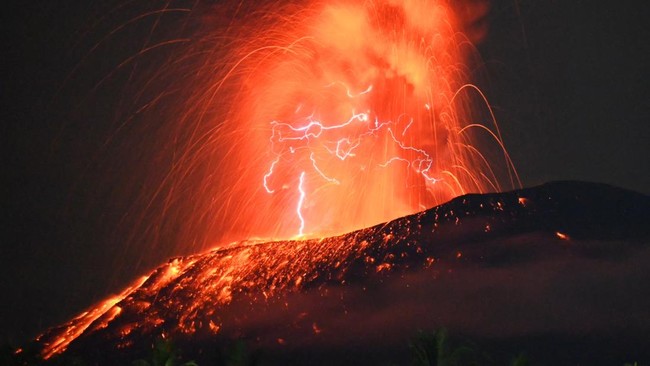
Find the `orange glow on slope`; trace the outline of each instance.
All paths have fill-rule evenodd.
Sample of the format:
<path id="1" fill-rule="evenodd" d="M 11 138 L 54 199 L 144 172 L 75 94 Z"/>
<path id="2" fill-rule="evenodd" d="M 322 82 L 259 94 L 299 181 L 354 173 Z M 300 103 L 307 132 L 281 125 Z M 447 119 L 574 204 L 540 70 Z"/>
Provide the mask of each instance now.
<path id="1" fill-rule="evenodd" d="M 121 312 L 121 308 L 114 306 L 118 303 L 123 300 L 146 281 L 148 277 L 144 276 L 117 295 L 105 300 L 79 315 L 60 327 L 57 337 L 44 346 L 42 353 L 43 358 L 47 359 L 56 354 L 63 352 L 67 347 L 69 343 L 85 332 L 87 328 L 102 317 L 106 317 L 103 323 L 107 324 L 116 316 Z M 36 341 L 38 341 L 43 336 L 39 336 Z"/>
<path id="2" fill-rule="evenodd" d="M 65 350 L 67 346 L 77 338 L 97 334 L 120 349 L 129 347 L 135 340 L 157 334 L 162 335 L 200 337 L 232 332 L 241 319 L 233 316 L 228 306 L 242 307 L 250 305 L 252 310 L 269 302 L 280 301 L 289 293 L 308 291 L 327 291 L 327 284 L 342 285 L 358 276 L 366 277 L 396 274 L 409 269 L 430 268 L 455 259 L 472 261 L 472 254 L 452 247 L 449 243 L 458 242 L 460 232 L 471 242 L 479 237 L 489 237 L 493 233 L 486 233 L 476 220 L 497 221 L 526 224 L 538 222 L 534 211 L 520 206 L 515 194 L 480 199 L 460 198 L 426 211 L 343 235 L 319 239 L 291 240 L 268 242 L 238 242 L 200 254 L 172 259 L 118 295 L 103 302 L 58 328 L 51 329 L 37 340 L 43 344 L 42 356 L 46 359 Z M 318 334 L 327 324 L 313 325 L 313 333 Z M 552 201 L 545 197 L 544 202 Z"/>
<path id="3" fill-rule="evenodd" d="M 180 106 L 179 126 L 201 126 L 202 135 L 191 141 L 164 183 L 171 185 L 165 202 L 175 202 L 177 191 L 188 191 L 184 184 L 192 185 L 191 214 L 184 220 L 187 242 L 203 241 L 204 246 L 215 244 L 209 238 L 227 235 L 228 240 L 255 237 L 273 238 L 316 237 L 339 234 L 428 208 L 465 193 L 495 191 L 518 186 L 518 180 L 485 97 L 470 81 L 470 57 L 476 58 L 476 51 L 461 30 L 462 25 L 447 0 L 381 0 L 373 1 L 349 0 L 333 2 L 311 2 L 305 5 L 275 4 L 270 8 L 254 9 L 249 28 L 233 26 L 225 36 L 218 29 L 199 40 L 187 53 L 191 55 L 210 54 L 227 42 L 228 56 L 202 59 L 205 65 L 194 70 L 199 79 L 185 105 Z M 484 156 L 473 135 L 481 135 L 501 155 Z"/>
<path id="4" fill-rule="evenodd" d="M 218 340 L 215 336 L 235 339 L 246 333 L 244 329 L 266 329 L 272 324 L 257 316 L 271 303 L 288 310 L 289 299 L 300 302 L 301 294 L 325 295 L 336 288 L 349 287 L 353 291 L 366 290 L 366 286 L 409 286 L 411 275 L 422 270 L 431 271 L 432 277 L 422 277 L 427 281 L 435 279 L 438 273 L 489 266 L 503 258 L 502 242 L 515 249 L 510 258 L 522 262 L 534 257 L 546 262 L 546 254 L 538 257 L 539 243 L 547 243 L 549 234 L 568 240 L 567 232 L 597 233 L 582 238 L 579 251 L 590 248 L 591 239 L 611 234 L 611 230 L 601 231 L 604 213 L 619 219 L 615 233 L 625 238 L 629 236 L 627 222 L 646 213 L 635 195 L 622 199 L 618 196 L 603 202 L 602 197 L 620 191 L 605 185 L 568 182 L 556 182 L 533 188 L 505 193 L 463 196 L 429 210 L 342 235 L 319 239 L 237 242 L 199 254 L 171 259 L 118 295 L 101 303 L 63 325 L 49 330 L 37 339 L 45 359 L 64 351 L 69 344 L 71 353 L 92 347 L 99 340 L 109 349 L 141 348 L 158 336 L 195 340 L 204 339 Z M 328 332 L 329 324 L 314 317 L 313 333 Z M 576 223 L 559 219 L 576 212 L 588 213 Z M 288 332 L 293 332 L 295 324 L 280 317 Z M 358 310 L 371 298 L 362 299 L 354 295 L 350 301 L 360 300 Z M 389 285 L 387 275 L 398 281 Z M 291 311 L 308 309 L 293 306 Z M 335 292 L 333 300 L 343 293 Z M 520 203 L 524 196 L 526 205 Z"/>

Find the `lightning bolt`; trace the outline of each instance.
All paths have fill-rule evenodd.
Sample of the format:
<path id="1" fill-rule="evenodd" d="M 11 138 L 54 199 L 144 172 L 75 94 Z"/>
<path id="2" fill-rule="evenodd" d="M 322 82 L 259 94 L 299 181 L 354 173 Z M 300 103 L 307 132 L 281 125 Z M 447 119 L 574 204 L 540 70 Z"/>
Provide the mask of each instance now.
<path id="1" fill-rule="evenodd" d="M 300 197 L 297 205 L 296 212 L 300 220 L 299 234 L 297 235 L 302 236 L 303 236 L 304 232 L 305 222 L 304 218 L 302 215 L 302 208 L 304 201 L 306 195 L 303 187 L 304 183 L 305 171 L 301 172 L 299 181 L 299 185 L 298 189 L 300 193 Z"/>

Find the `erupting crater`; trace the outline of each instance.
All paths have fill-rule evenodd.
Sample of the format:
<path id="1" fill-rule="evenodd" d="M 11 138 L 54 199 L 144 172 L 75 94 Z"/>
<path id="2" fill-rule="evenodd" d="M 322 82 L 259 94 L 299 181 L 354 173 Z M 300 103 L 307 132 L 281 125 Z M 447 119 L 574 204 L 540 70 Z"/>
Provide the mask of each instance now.
<path id="1" fill-rule="evenodd" d="M 155 237 L 188 248 L 207 248 L 224 238 L 281 238 L 285 239 L 237 241 L 200 254 L 175 257 L 121 291 L 62 325 L 46 331 L 34 341 L 45 360 L 64 360 L 67 355 L 79 355 L 91 364 L 123 364 L 147 356 L 155 339 L 171 338 L 200 362 L 213 349 L 238 338 L 269 353 L 269 359 L 280 364 L 376 364 L 391 356 L 403 359 L 403 342 L 417 330 L 444 326 L 482 337 L 511 337 L 570 333 L 575 338 L 616 327 L 649 331 L 647 289 L 634 289 L 637 298 L 611 296 L 632 277 L 650 279 L 637 260 L 648 256 L 650 197 L 605 185 L 563 181 L 523 189 L 487 98 L 473 82 L 482 66 L 473 43 L 485 36 L 486 0 L 342 0 L 327 1 L 214 4 L 212 13 L 231 19 L 221 24 L 204 23 L 197 36 L 149 43 L 115 69 L 168 45 L 183 49 L 144 83 L 129 118 L 147 120 L 141 115 L 163 116 L 156 160 L 164 163 L 143 168 L 142 193 L 123 221 L 134 222 L 132 240 Z M 598 276 L 609 277 L 602 289 L 615 311 L 578 290 Z M 152 15 L 183 13 L 194 21 L 192 10 L 167 5 L 163 9 L 136 17 L 114 31 Z M 573 303 L 561 303 L 571 291 Z"/>

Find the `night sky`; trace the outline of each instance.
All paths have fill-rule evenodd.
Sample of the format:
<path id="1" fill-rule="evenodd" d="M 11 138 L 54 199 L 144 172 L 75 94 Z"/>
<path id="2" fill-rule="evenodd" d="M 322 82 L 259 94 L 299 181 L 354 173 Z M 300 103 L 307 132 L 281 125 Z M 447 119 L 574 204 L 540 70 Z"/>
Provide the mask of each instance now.
<path id="1" fill-rule="evenodd" d="M 138 154 L 109 156 L 120 149 L 119 110 L 130 90 L 125 85 L 129 73 L 116 75 L 95 92 L 92 87 L 126 57 L 151 24 L 145 23 L 128 29 L 87 60 L 83 58 L 98 40 L 112 28 L 92 27 L 100 16 L 115 6 L 111 1 L 99 4 L 66 0 L 14 2 L 3 7 L 1 25 L 3 29 L 1 141 L 2 156 L 0 251 L 0 341 L 20 342 L 35 335 L 39 330 L 61 322 L 177 253 L 164 244 L 124 248 L 128 233 L 122 220 L 134 193 L 121 191 L 117 200 L 115 187 L 126 181 L 137 186 L 138 164 L 147 164 L 156 146 L 144 136 Z M 650 194 L 650 71 L 650 25 L 650 5 L 645 1 L 530 1 L 494 0 L 489 18 L 490 32 L 478 49 L 486 65 L 478 82 L 494 109 L 505 143 L 526 187 L 552 180 L 575 179 L 607 183 Z M 141 11 L 135 5 L 106 23 L 113 26 Z M 152 70 L 160 59 L 174 56 L 161 53 L 139 65 L 143 70 Z M 107 138 L 116 137 L 106 149 Z"/>

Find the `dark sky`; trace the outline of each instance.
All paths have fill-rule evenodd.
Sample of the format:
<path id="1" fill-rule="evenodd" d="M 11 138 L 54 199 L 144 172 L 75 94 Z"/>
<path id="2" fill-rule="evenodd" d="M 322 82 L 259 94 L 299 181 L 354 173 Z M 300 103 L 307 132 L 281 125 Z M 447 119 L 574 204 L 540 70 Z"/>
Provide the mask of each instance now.
<path id="1" fill-rule="evenodd" d="M 649 154 L 650 128 L 649 73 L 647 67 L 650 57 L 648 16 L 650 7 L 641 1 L 614 2 L 610 1 L 523 1 L 518 12 L 512 9 L 513 1 L 501 1 L 494 10 L 490 37 L 479 49 L 490 70 L 491 86 L 487 91 L 502 127 L 507 130 L 505 139 L 526 185 L 560 179 L 574 179 L 604 182 L 650 194 Z"/>
<path id="2" fill-rule="evenodd" d="M 152 156 L 146 152 L 156 147 L 144 142 L 138 156 L 110 160 L 100 147 L 114 132 L 122 95 L 128 94 L 121 74 L 114 77 L 96 94 L 92 87 L 130 52 L 130 48 L 152 24 L 129 28 L 89 59 L 83 59 L 99 37 L 143 9 L 135 5 L 96 27 L 96 20 L 121 1 L 97 3 L 64 0 L 13 2 L 2 8 L 2 120 L 0 135 L 2 156 L 0 252 L 0 340 L 21 341 L 43 328 L 62 321 L 174 253 L 162 247 L 124 248 L 120 220 L 127 207 L 128 196 L 116 201 L 111 186 L 130 178 L 129 173 Z M 489 37 L 479 46 L 487 77 L 479 83 L 495 111 L 507 147 L 526 187 L 552 180 L 575 179 L 608 183 L 650 194 L 650 73 L 647 68 L 650 63 L 650 5 L 645 1 L 531 1 L 502 0 L 492 2 Z M 121 255 L 140 252 L 139 257 L 117 268 Z M 144 71 L 149 61 L 155 68 L 155 59 L 142 62 Z M 119 150 L 119 140 L 110 148 Z M 82 59 L 82 66 L 73 72 Z"/>

